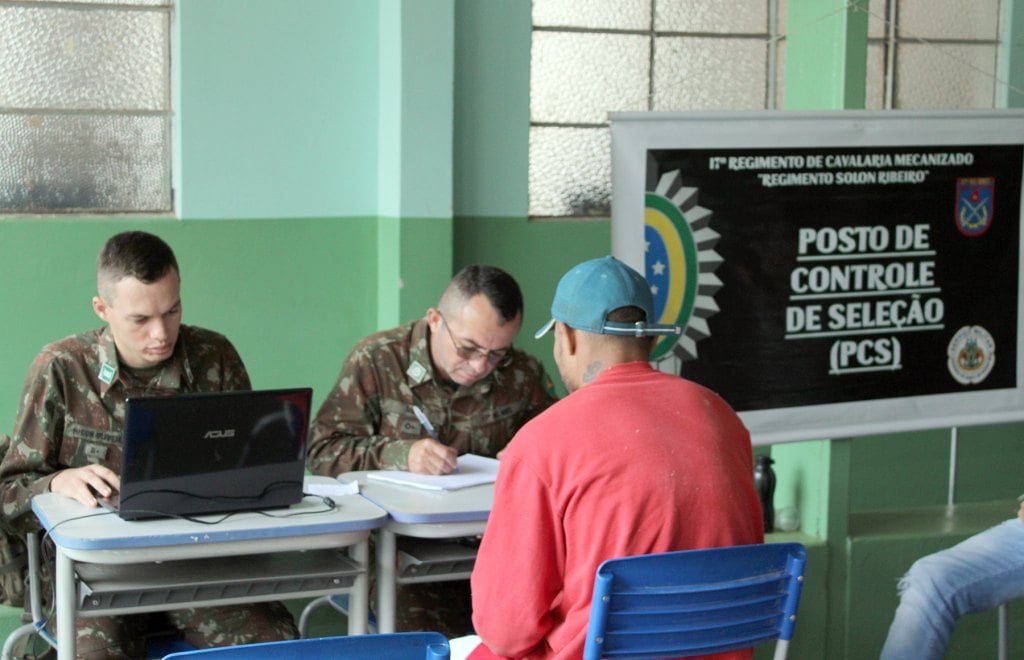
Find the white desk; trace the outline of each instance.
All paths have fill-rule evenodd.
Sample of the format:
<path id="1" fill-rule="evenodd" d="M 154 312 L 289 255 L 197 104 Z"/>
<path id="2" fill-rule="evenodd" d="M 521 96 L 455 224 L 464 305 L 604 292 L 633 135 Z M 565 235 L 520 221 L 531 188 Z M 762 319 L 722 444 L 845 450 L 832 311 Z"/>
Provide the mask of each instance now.
<path id="1" fill-rule="evenodd" d="M 343 480 L 358 481 L 362 495 L 388 512 L 390 518 L 377 531 L 376 551 L 377 609 L 378 632 L 387 633 L 394 632 L 396 586 L 398 582 L 426 582 L 469 578 L 469 571 L 426 574 L 415 577 L 409 575 L 399 576 L 397 568 L 398 546 L 397 535 L 423 539 L 446 539 L 482 535 L 493 503 L 494 483 L 452 491 L 434 491 L 366 479 L 367 470 L 340 475 Z M 467 554 L 475 557 L 475 550 L 465 549 Z"/>
<path id="2" fill-rule="evenodd" d="M 56 545 L 56 605 L 58 658 L 75 657 L 75 616 L 166 610 L 183 607 L 252 602 L 349 592 L 353 611 L 349 619 L 349 634 L 365 633 L 368 609 L 368 533 L 386 522 L 388 513 L 360 495 L 335 497 L 336 508 L 328 511 L 318 499 L 305 498 L 299 505 L 265 512 L 273 517 L 254 512 L 234 514 L 215 526 L 175 519 L 127 522 L 101 509 L 89 509 L 70 499 L 48 493 L 33 498 L 32 509 Z M 337 554 L 337 549 L 348 547 L 350 560 Z M 222 515 L 200 516 L 204 520 L 218 520 Z"/>

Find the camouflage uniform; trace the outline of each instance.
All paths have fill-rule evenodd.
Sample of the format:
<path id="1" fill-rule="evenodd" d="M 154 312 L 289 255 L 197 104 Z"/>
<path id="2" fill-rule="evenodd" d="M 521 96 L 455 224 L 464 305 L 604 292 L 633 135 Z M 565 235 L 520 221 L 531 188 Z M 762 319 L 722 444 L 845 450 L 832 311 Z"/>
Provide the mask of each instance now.
<path id="1" fill-rule="evenodd" d="M 308 467 L 313 473 L 332 476 L 348 471 L 371 469 L 406 469 L 410 445 L 427 435 L 411 408 L 417 404 L 431 420 L 441 441 L 462 453 L 496 456 L 523 424 L 554 402 L 553 385 L 538 360 L 515 348 L 510 365 L 497 368 L 485 378 L 469 386 L 460 386 L 437 379 L 429 351 L 429 331 L 427 321 L 422 319 L 366 337 L 356 345 L 345 360 L 334 388 L 330 391 L 314 420 L 308 454 Z M 471 627 L 468 581 L 400 585 L 397 595 L 396 630 L 436 630 L 450 637 L 468 633 Z"/>
<path id="2" fill-rule="evenodd" d="M 248 389 L 252 386 L 243 362 L 231 343 L 218 333 L 182 324 L 173 356 L 157 368 L 140 373 L 119 365 L 112 335 L 106 327 L 59 340 L 43 348 L 29 368 L 15 422 L 11 445 L 0 464 L 0 520 L 7 532 L 21 535 L 40 526 L 31 511 L 31 496 L 49 491 L 54 474 L 63 469 L 97 462 L 119 473 L 121 466 L 121 440 L 124 421 L 124 402 L 128 396 Z M 279 602 L 227 608 L 186 609 L 170 614 L 173 625 L 186 629 L 186 638 L 199 647 L 297 637 L 291 614 Z M 129 616 L 78 619 L 78 649 L 83 657 L 91 647 L 97 657 L 134 657 L 140 654 L 136 619 Z"/>
<path id="3" fill-rule="evenodd" d="M 314 421 L 308 455 L 308 467 L 313 473 L 332 476 L 348 471 L 370 469 L 406 469 L 409 450 L 414 442 L 427 436 L 411 407 L 418 405 L 432 422 L 442 442 L 455 448 L 459 454 L 470 453 L 495 457 L 524 423 L 553 403 L 553 385 L 538 360 L 517 349 L 512 349 L 513 361 L 470 386 L 459 386 L 436 379 L 429 350 L 427 321 L 419 320 L 390 330 L 379 332 L 360 341 L 346 358 L 334 388 L 329 392 Z"/>

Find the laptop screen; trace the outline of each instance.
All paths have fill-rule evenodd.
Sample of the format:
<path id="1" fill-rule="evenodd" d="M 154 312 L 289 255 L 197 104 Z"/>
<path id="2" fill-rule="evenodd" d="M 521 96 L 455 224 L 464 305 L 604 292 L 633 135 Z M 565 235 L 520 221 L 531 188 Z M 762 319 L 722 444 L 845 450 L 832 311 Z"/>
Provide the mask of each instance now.
<path id="1" fill-rule="evenodd" d="M 312 390 L 308 388 L 199 393 L 129 398 L 126 403 L 119 514 L 122 518 L 133 519 L 284 507 L 301 501 Z"/>

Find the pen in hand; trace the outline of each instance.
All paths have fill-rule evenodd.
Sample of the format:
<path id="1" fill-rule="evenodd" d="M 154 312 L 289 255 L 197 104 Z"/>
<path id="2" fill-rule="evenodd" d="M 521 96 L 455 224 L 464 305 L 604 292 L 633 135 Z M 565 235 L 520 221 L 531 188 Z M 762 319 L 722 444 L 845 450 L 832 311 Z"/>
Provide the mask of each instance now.
<path id="1" fill-rule="evenodd" d="M 422 410 L 419 406 L 414 405 L 412 409 L 418 420 L 431 438 L 436 441 L 440 441 L 433 426 Z"/>
<path id="2" fill-rule="evenodd" d="M 429 436 L 435 441 L 440 442 L 437 434 L 432 424 L 419 406 L 415 405 L 411 407 L 415 415 Z M 459 470 L 457 466 L 452 471 L 452 473 L 458 473 Z"/>

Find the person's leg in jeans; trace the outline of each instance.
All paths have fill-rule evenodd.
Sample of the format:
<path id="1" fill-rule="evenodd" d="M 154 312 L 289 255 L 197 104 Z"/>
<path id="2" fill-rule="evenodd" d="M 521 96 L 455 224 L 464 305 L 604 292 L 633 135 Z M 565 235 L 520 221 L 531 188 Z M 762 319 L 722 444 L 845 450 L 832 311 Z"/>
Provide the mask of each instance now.
<path id="1" fill-rule="evenodd" d="M 973 536 L 953 547 L 924 557 L 916 561 L 899 583 L 900 600 L 879 660 L 922 660 L 942 658 L 958 618 L 966 614 L 991 609 L 1010 601 L 1024 597 L 1024 523 L 1017 517 Z"/>

